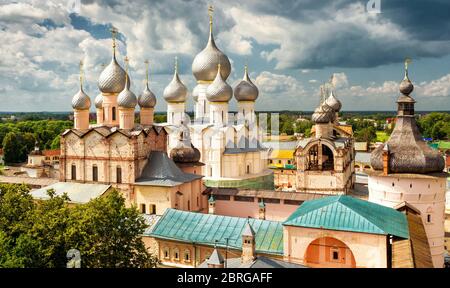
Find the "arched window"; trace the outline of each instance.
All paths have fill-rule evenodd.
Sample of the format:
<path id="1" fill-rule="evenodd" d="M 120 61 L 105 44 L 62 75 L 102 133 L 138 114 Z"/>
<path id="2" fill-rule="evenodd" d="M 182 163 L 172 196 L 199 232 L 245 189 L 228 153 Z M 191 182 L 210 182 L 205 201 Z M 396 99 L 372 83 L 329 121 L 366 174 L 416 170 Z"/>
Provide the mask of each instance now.
<path id="1" fill-rule="evenodd" d="M 112 107 L 112 120 L 115 121 L 116 119 L 116 107 Z"/>
<path id="2" fill-rule="evenodd" d="M 308 152 L 308 157 L 307 161 L 308 165 L 308 170 L 317 170 L 318 168 L 318 145 L 313 145 Z"/>
<path id="3" fill-rule="evenodd" d="M 175 247 L 173 256 L 174 260 L 179 261 L 179 251 L 177 247 L 176 249 Z"/>
<path id="4" fill-rule="evenodd" d="M 145 214 L 146 212 L 146 205 L 145 204 L 141 204 L 140 206 L 141 210 L 140 208 L 142 214 Z"/>
<path id="5" fill-rule="evenodd" d="M 190 262 L 190 250 L 186 249 L 188 250 L 185 250 L 184 255 L 184 261 L 186 262 Z"/>
<path id="6" fill-rule="evenodd" d="M 92 167 L 92 180 L 96 182 L 98 181 L 98 169 L 97 165 L 94 164 Z"/>
<path id="7" fill-rule="evenodd" d="M 164 247 L 163 252 L 164 257 L 165 259 L 169 259 L 170 257 L 170 251 L 168 247 Z"/>
<path id="8" fill-rule="evenodd" d="M 322 144 L 322 170 L 333 170 L 334 168 L 334 156 L 332 150 L 327 146 Z"/>
<path id="9" fill-rule="evenodd" d="M 76 180 L 76 166 L 77 165 L 73 164 L 71 166 L 71 180 Z"/>

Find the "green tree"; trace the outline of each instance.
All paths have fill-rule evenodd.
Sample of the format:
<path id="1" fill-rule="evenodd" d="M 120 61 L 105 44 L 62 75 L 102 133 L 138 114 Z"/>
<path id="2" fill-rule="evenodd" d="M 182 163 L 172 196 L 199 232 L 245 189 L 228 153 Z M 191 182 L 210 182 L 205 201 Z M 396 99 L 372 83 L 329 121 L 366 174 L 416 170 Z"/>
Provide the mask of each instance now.
<path id="1" fill-rule="evenodd" d="M 124 198 L 115 190 L 103 198 L 96 199 L 88 203 L 71 208 L 67 203 L 67 195 L 56 196 L 53 190 L 48 190 L 49 200 L 35 202 L 29 193 L 29 187 L 22 185 L 0 184 L 0 267 L 65 267 L 67 250 L 74 248 L 79 249 L 82 255 L 82 267 L 155 267 L 157 259 L 148 253 L 140 236 L 146 227 L 144 220 L 140 215 L 136 207 L 126 208 Z"/>
<path id="2" fill-rule="evenodd" d="M 376 129 L 372 126 L 368 127 L 362 128 L 361 129 L 355 132 L 355 137 L 356 141 L 370 143 L 376 141 L 377 136 L 376 133 Z"/>
<path id="3" fill-rule="evenodd" d="M 60 147 L 60 135 L 56 136 L 53 140 L 51 144 L 51 147 L 49 148 L 54 149 L 59 149 Z"/>
<path id="4" fill-rule="evenodd" d="M 9 132 L 5 137 L 3 140 L 4 159 L 6 163 L 19 163 L 25 161 L 26 157 L 26 154 L 24 154 L 25 149 L 23 147 L 23 139 L 20 134 L 16 134 L 15 132 Z"/>

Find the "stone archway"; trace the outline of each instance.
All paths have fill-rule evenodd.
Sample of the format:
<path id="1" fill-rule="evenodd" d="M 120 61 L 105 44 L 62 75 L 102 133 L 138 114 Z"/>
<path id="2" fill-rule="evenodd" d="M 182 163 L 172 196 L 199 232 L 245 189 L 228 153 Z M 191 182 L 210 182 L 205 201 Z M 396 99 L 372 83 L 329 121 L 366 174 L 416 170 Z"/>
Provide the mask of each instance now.
<path id="1" fill-rule="evenodd" d="M 335 238 L 329 237 L 321 237 L 311 242 L 307 247 L 304 259 L 306 265 L 310 267 L 331 268 L 355 268 L 356 266 L 355 258 L 352 252 L 348 246 L 343 242 Z"/>

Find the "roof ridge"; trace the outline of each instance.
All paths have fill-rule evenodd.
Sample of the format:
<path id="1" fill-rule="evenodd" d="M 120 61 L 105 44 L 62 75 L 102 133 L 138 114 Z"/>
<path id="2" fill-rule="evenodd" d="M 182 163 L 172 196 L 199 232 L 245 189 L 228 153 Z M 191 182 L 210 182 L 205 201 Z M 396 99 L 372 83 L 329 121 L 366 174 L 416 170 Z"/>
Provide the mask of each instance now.
<path id="1" fill-rule="evenodd" d="M 380 227 L 379 223 L 375 223 L 374 220 L 376 220 L 376 215 L 373 220 L 370 219 L 366 216 L 372 217 L 372 215 L 365 213 L 364 209 L 356 211 L 354 208 L 350 207 L 345 203 L 339 201 L 340 203 L 349 209 L 353 211 L 370 223 L 376 227 L 381 231 L 387 234 L 390 234 L 390 232 L 384 230 L 387 230 L 381 227 Z M 368 205 L 375 205 L 380 206 L 378 207 L 387 211 L 391 209 L 394 210 L 391 212 L 397 212 L 402 214 L 404 214 L 400 212 L 392 208 L 391 208 L 381 205 L 371 202 L 359 199 L 354 197 L 348 196 L 342 199 L 350 199 L 353 201 L 360 202 L 358 203 L 363 203 L 362 200 L 370 204 Z M 360 213 L 362 212 L 363 214 Z"/>

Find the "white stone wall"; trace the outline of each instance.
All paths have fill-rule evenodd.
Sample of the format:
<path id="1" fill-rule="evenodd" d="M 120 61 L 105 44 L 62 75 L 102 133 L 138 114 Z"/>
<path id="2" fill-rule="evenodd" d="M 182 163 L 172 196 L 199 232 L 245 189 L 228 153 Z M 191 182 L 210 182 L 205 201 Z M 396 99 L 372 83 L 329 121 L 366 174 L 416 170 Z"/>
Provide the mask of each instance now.
<path id="1" fill-rule="evenodd" d="M 369 201 L 389 207 L 393 207 L 405 201 L 409 203 L 420 210 L 423 223 L 426 231 L 430 246 L 434 267 L 443 267 L 444 239 L 445 203 L 445 196 L 447 181 L 445 177 L 438 177 L 422 178 L 419 174 L 417 178 L 412 177 L 378 176 L 369 176 L 368 180 L 369 196 Z"/>

